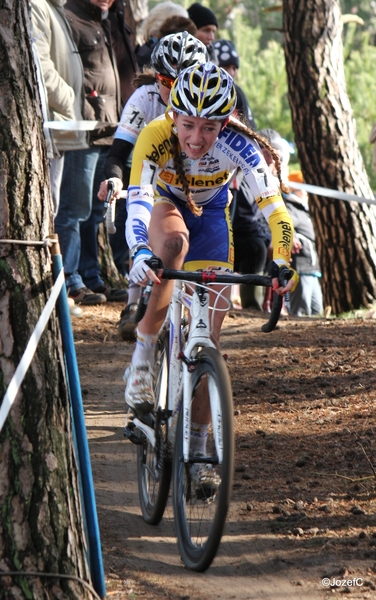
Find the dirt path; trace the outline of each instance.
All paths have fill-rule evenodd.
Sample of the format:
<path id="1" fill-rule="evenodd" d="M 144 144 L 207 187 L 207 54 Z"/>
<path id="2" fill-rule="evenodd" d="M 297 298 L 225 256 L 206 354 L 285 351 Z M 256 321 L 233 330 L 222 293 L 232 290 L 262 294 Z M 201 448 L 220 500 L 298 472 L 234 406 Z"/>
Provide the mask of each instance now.
<path id="1" fill-rule="evenodd" d="M 376 377 L 374 370 L 376 355 L 375 323 L 371 320 L 327 321 L 283 321 L 278 331 L 268 335 L 259 332 L 263 320 L 249 312 L 234 312 L 227 317 L 223 331 L 223 350 L 229 354 L 229 367 L 233 383 L 236 433 L 236 471 L 231 508 L 218 556 L 207 572 L 198 575 L 185 569 L 178 556 L 171 505 L 159 526 L 145 525 L 139 509 L 135 467 L 136 447 L 123 439 L 124 410 L 122 374 L 132 352 L 132 345 L 119 341 L 115 326 L 121 306 L 84 308 L 84 318 L 73 321 L 96 493 L 107 584 L 108 598 L 186 599 L 289 600 L 313 600 L 326 598 L 333 593 L 349 593 L 352 599 L 376 598 L 376 522 L 375 479 L 371 465 L 376 465 L 375 413 L 374 409 Z M 323 576 L 338 585 L 322 586 Z"/>

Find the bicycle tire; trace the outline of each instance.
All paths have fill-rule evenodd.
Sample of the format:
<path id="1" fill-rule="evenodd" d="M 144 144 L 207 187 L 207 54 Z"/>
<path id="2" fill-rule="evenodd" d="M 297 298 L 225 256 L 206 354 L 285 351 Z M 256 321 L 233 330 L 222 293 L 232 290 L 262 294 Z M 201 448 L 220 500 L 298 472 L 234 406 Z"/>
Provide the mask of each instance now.
<path id="1" fill-rule="evenodd" d="M 213 428 L 211 419 L 206 447 L 205 461 L 215 463 L 215 472 L 220 478 L 220 483 L 215 493 L 202 489 L 192 478 L 192 466 L 194 459 L 185 464 L 183 457 L 183 426 L 184 416 L 181 408 L 177 426 L 173 467 L 173 503 L 177 538 L 180 555 L 187 568 L 199 572 L 205 571 L 211 564 L 217 552 L 224 528 L 231 495 L 234 465 L 233 407 L 231 383 L 226 364 L 223 358 L 216 349 L 204 348 L 196 355 L 199 361 L 192 375 L 192 402 L 200 382 L 207 381 L 209 396 L 217 395 L 222 431 L 223 461 L 219 464 L 213 436 Z"/>
<path id="2" fill-rule="evenodd" d="M 156 443 L 154 447 L 148 439 L 141 431 L 137 429 L 137 434 L 141 437 L 142 443 L 137 446 L 137 470 L 139 501 L 143 519 L 147 524 L 157 525 L 162 519 L 168 498 L 172 472 L 172 458 L 167 443 L 168 422 L 166 417 L 167 399 L 168 364 L 168 332 L 164 331 L 158 341 L 156 348 L 156 356 L 155 367 L 156 379 L 154 389 L 157 407 L 155 412 L 150 417 L 153 426 L 156 439 Z"/>

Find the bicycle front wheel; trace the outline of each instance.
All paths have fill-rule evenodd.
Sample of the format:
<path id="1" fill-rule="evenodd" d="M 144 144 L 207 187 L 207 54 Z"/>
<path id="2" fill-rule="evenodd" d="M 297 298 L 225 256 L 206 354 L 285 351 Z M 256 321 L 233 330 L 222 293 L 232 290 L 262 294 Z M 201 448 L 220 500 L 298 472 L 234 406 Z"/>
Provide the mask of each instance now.
<path id="1" fill-rule="evenodd" d="M 162 518 L 167 503 L 170 485 L 172 468 L 172 460 L 171 453 L 167 445 L 168 429 L 167 400 L 168 372 L 168 335 L 165 330 L 157 342 L 155 366 L 156 379 L 154 391 L 156 402 L 156 410 L 150 417 L 150 424 L 154 430 L 155 439 L 154 444 L 140 431 L 138 433 L 141 438 L 141 444 L 137 445 L 137 467 L 139 500 L 143 518 L 148 524 L 157 525 Z"/>
<path id="2" fill-rule="evenodd" d="M 230 379 L 225 361 L 216 349 L 206 348 L 198 353 L 197 357 L 199 361 L 192 375 L 192 402 L 199 397 L 201 401 L 203 393 L 210 398 L 210 418 L 205 455 L 190 456 L 189 462 L 184 462 L 183 451 L 183 431 L 184 419 L 183 410 L 180 410 L 177 428 L 173 468 L 173 503 L 179 551 L 183 561 L 188 568 L 201 572 L 208 568 L 215 557 L 223 532 L 229 504 L 232 485 L 234 462 L 233 405 Z"/>

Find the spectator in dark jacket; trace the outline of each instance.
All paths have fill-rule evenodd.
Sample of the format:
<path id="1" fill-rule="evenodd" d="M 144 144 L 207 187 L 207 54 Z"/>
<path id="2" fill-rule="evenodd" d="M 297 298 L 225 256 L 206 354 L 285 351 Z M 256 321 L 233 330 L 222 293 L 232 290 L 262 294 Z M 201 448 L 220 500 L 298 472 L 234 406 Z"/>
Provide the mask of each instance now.
<path id="1" fill-rule="evenodd" d="M 103 216 L 103 204 L 96 198 L 99 186 L 104 177 L 104 165 L 121 114 L 122 104 L 126 100 L 132 88 L 129 84 L 135 72 L 136 64 L 129 36 L 129 32 L 124 21 L 124 4 L 119 0 L 67 0 L 66 13 L 84 68 L 84 80 L 86 100 L 84 116 L 86 120 L 98 121 L 102 126 L 90 132 L 90 145 L 88 149 L 66 154 L 61 190 L 61 202 L 55 225 L 60 241 L 69 296 L 77 303 L 86 304 L 96 304 L 108 301 L 125 301 L 127 296 L 126 290 L 117 290 L 106 285 L 101 277 L 98 259 L 97 234 L 99 225 Z M 115 49 L 122 47 L 118 65 Z M 126 71 L 123 77 L 119 71 L 120 64 Z M 127 81 L 121 86 L 123 78 Z"/>
<path id="2" fill-rule="evenodd" d="M 322 315 L 323 311 L 323 300 L 320 282 L 321 275 L 315 241 L 315 234 L 312 220 L 309 213 L 308 200 L 308 195 L 306 191 L 293 189 L 294 180 L 303 183 L 301 171 L 296 171 L 289 174 L 289 184 L 293 192 L 284 196 L 285 203 L 294 225 L 294 242 L 292 254 L 292 267 L 298 272 L 300 279 L 297 288 L 291 296 L 291 314 L 302 316 Z"/>

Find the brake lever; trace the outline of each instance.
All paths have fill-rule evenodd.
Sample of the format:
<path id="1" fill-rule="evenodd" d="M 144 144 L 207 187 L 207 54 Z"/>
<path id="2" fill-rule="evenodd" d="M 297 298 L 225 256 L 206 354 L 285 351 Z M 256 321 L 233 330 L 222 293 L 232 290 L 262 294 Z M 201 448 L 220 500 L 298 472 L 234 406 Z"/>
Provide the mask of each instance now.
<path id="1" fill-rule="evenodd" d="M 283 296 L 279 296 L 274 291 L 273 296 L 273 304 L 271 313 L 268 322 L 264 323 L 261 328 L 263 332 L 268 333 L 274 330 L 278 322 L 283 303 L 283 298 L 285 298 L 285 305 L 289 313 L 290 311 L 290 293 L 288 292 Z M 279 286 L 285 287 L 288 281 L 292 276 L 292 271 L 287 267 L 281 267 L 278 272 L 278 278 Z"/>
<path id="2" fill-rule="evenodd" d="M 149 279 L 145 287 L 143 288 L 140 301 L 135 315 L 135 321 L 138 322 L 142 319 L 145 314 L 154 282 Z M 162 261 L 157 257 L 153 256 L 145 262 L 148 264 L 155 273 L 157 273 L 158 269 L 163 268 Z"/>
<path id="3" fill-rule="evenodd" d="M 111 202 L 111 199 L 114 193 L 115 187 L 114 182 L 110 180 L 108 180 L 107 185 L 107 193 L 106 198 L 104 202 L 103 209 L 103 216 L 102 214 L 103 221 L 106 217 L 106 214 L 109 206 Z"/>
<path id="4" fill-rule="evenodd" d="M 142 303 L 147 307 L 152 289 L 153 285 L 153 281 L 151 280 L 150 279 L 144 288 L 143 287 L 142 294 Z"/>
<path id="5" fill-rule="evenodd" d="M 288 267 L 281 267 L 279 271 L 278 276 L 279 282 L 281 286 L 285 287 L 290 279 L 291 279 L 293 273 L 292 272 Z M 290 296 L 290 292 L 286 292 L 284 296 L 285 306 L 288 313 L 289 314 L 291 313 Z"/>

